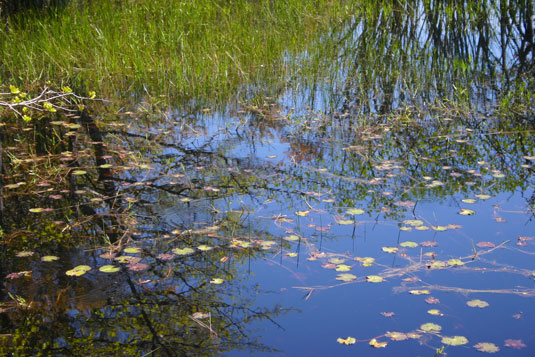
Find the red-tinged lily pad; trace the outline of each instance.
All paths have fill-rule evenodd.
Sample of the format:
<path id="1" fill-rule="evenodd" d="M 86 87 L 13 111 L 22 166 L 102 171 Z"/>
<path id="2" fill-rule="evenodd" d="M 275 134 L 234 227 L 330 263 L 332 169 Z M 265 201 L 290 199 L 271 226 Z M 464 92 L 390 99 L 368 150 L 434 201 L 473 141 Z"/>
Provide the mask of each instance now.
<path id="1" fill-rule="evenodd" d="M 405 333 L 393 331 L 394 332 L 388 332 L 384 335 L 394 341 L 400 341 L 407 340 L 408 338 L 408 337 Z"/>
<path id="2" fill-rule="evenodd" d="M 321 265 L 322 268 L 329 269 L 336 269 L 337 266 L 335 264 L 329 263 L 325 263 Z"/>
<path id="3" fill-rule="evenodd" d="M 393 312 L 381 312 L 382 313 L 379 313 L 385 317 L 391 317 L 395 315 L 395 313 Z"/>
<path id="4" fill-rule="evenodd" d="M 420 290 L 416 290 L 417 289 L 413 290 L 410 290 L 409 293 L 415 295 L 429 295 L 430 293 L 430 291 L 426 289 Z"/>
<path id="5" fill-rule="evenodd" d="M 106 253 L 100 254 L 99 257 L 103 259 L 107 259 L 110 260 L 115 258 L 116 254 L 112 252 L 108 252 Z"/>
<path id="6" fill-rule="evenodd" d="M 383 348 L 387 346 L 388 342 L 379 342 L 374 338 L 370 340 L 369 345 L 375 348 Z"/>
<path id="7" fill-rule="evenodd" d="M 439 304 L 440 302 L 440 300 L 436 298 L 431 296 L 431 297 L 426 298 L 425 301 L 426 303 L 431 304 Z"/>
<path id="8" fill-rule="evenodd" d="M 499 351 L 500 349 L 494 343 L 484 342 L 480 342 L 473 346 L 479 351 L 482 352 L 491 353 L 495 353 Z"/>
<path id="9" fill-rule="evenodd" d="M 488 302 L 478 299 L 473 299 L 475 300 L 471 300 L 466 303 L 468 306 L 473 307 L 484 308 L 489 306 Z"/>
<path id="10" fill-rule="evenodd" d="M 435 241 L 425 241 L 420 243 L 420 246 L 427 247 L 434 247 L 438 246 L 438 243 Z"/>
<path id="11" fill-rule="evenodd" d="M 164 261 L 173 259 L 175 256 L 176 255 L 165 253 L 161 253 L 157 255 L 157 258 Z"/>
<path id="12" fill-rule="evenodd" d="M 467 344 L 469 342 L 467 338 L 463 336 L 455 336 L 451 337 L 443 337 L 441 341 L 443 343 L 447 345 L 456 346 Z"/>
<path id="13" fill-rule="evenodd" d="M 354 259 L 358 261 L 363 265 L 361 266 L 367 267 L 371 266 L 375 261 L 375 258 L 369 257 L 357 257 Z"/>
<path id="14" fill-rule="evenodd" d="M 8 274 L 5 278 L 8 279 L 14 279 L 19 278 L 24 276 L 25 277 L 30 277 L 32 271 L 22 271 L 20 272 L 16 272 Z"/>
<path id="15" fill-rule="evenodd" d="M 482 248 L 491 248 L 495 247 L 495 244 L 491 242 L 482 241 L 477 243 L 476 242 L 476 246 Z"/>
<path id="16" fill-rule="evenodd" d="M 512 339 L 506 339 L 504 343 L 506 347 L 510 347 L 516 349 L 521 349 L 526 347 L 526 346 L 519 338 L 518 340 Z"/>
<path id="17" fill-rule="evenodd" d="M 440 325 L 432 323 L 425 323 L 420 326 L 420 329 L 425 332 L 440 332 L 442 328 Z"/>
<path id="18" fill-rule="evenodd" d="M 383 282 L 384 280 L 381 276 L 375 275 L 370 275 L 366 277 L 366 281 L 372 283 L 376 283 Z"/>
<path id="19" fill-rule="evenodd" d="M 349 282 L 355 280 L 357 277 L 355 275 L 348 273 L 345 273 L 337 275 L 336 280 L 340 280 L 342 281 Z"/>
<path id="20" fill-rule="evenodd" d="M 140 263 L 136 262 L 137 263 L 131 263 L 127 266 L 129 270 L 134 271 L 141 271 L 146 270 L 149 266 L 149 265 L 144 263 Z"/>
<path id="21" fill-rule="evenodd" d="M 348 336 L 346 339 L 340 338 L 337 339 L 337 342 L 344 345 L 349 345 L 354 344 L 356 343 L 356 339 Z"/>

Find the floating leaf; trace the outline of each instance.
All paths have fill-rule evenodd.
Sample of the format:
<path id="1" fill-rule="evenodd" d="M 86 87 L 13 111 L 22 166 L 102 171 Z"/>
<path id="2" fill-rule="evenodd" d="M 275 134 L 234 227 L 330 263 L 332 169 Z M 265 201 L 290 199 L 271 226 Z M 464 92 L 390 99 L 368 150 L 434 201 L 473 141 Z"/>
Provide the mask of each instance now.
<path id="1" fill-rule="evenodd" d="M 476 242 L 476 246 L 482 248 L 487 248 L 485 247 L 491 248 L 495 247 L 495 244 L 491 242 L 488 242 L 482 241 L 477 243 Z"/>
<path id="2" fill-rule="evenodd" d="M 409 201 L 398 201 L 394 203 L 394 204 L 401 207 L 413 207 L 415 206 L 415 202 Z"/>
<path id="3" fill-rule="evenodd" d="M 398 248 L 396 247 L 382 247 L 382 251 L 389 253 L 396 253 L 398 250 Z"/>
<path id="4" fill-rule="evenodd" d="M 486 200 L 491 198 L 491 196 L 486 194 L 476 194 L 475 196 L 480 199 L 482 200 Z"/>
<path id="5" fill-rule="evenodd" d="M 104 265 L 99 268 L 99 271 L 106 273 L 114 273 L 120 271 L 120 268 L 116 266 L 112 265 Z"/>
<path id="6" fill-rule="evenodd" d="M 303 211 L 299 211 L 295 212 L 296 215 L 304 217 L 308 215 L 310 212 L 310 210 L 307 210 Z"/>
<path id="7" fill-rule="evenodd" d="M 405 241 L 400 244 L 400 246 L 409 248 L 413 248 L 418 247 L 418 243 L 411 241 Z"/>
<path id="8" fill-rule="evenodd" d="M 458 259 L 451 259 L 447 261 L 448 265 L 453 266 L 461 266 L 465 264 L 465 263 Z"/>
<path id="9" fill-rule="evenodd" d="M 518 340 L 512 339 L 509 339 L 505 340 L 505 346 L 517 349 L 520 349 L 526 347 L 526 346 L 519 338 Z"/>
<path id="10" fill-rule="evenodd" d="M 114 258 L 114 260 L 120 263 L 124 263 L 126 264 L 134 262 L 137 262 L 142 259 L 141 258 L 132 256 L 125 255 L 123 256 L 119 256 Z"/>
<path id="11" fill-rule="evenodd" d="M 21 251 L 14 254 L 18 257 L 28 257 L 33 256 L 34 252 L 30 251 Z"/>
<path id="12" fill-rule="evenodd" d="M 157 259 L 164 260 L 164 261 L 171 260 L 175 257 L 173 254 L 163 253 L 161 253 L 157 255 Z"/>
<path id="13" fill-rule="evenodd" d="M 432 229 L 436 231 L 446 231 L 447 229 L 447 227 L 445 226 L 432 226 Z"/>
<path id="14" fill-rule="evenodd" d="M 41 261 L 44 262 L 50 262 L 55 261 L 59 259 L 59 257 L 50 255 L 45 256 L 41 257 Z"/>
<path id="15" fill-rule="evenodd" d="M 381 312 L 380 314 L 386 317 L 391 317 L 395 315 L 395 313 L 393 312 Z"/>
<path id="16" fill-rule="evenodd" d="M 85 175 L 87 172 L 84 170 L 75 170 L 71 172 L 73 173 L 71 174 L 79 176 L 81 175 Z"/>
<path id="17" fill-rule="evenodd" d="M 361 258 L 358 257 L 354 260 L 360 261 L 362 265 L 362 266 L 367 267 L 371 266 L 375 261 L 375 259 L 371 257 L 367 257 Z"/>
<path id="18" fill-rule="evenodd" d="M 329 259 L 328 262 L 334 264 L 341 264 L 345 262 L 345 259 L 340 258 L 336 257 L 332 257 L 334 258 Z"/>
<path id="19" fill-rule="evenodd" d="M 210 280 L 211 285 L 212 284 L 216 284 L 217 285 L 222 284 L 225 280 L 221 278 L 214 278 Z"/>
<path id="20" fill-rule="evenodd" d="M 348 336 L 346 339 L 340 338 L 337 339 L 337 342 L 341 344 L 348 345 L 356 343 L 356 339 Z"/>
<path id="21" fill-rule="evenodd" d="M 408 338 L 414 339 L 418 339 L 422 336 L 420 334 L 414 333 L 407 333 Z"/>
<path id="22" fill-rule="evenodd" d="M 415 295 L 429 295 L 430 293 L 430 291 L 426 289 L 421 289 L 423 290 L 414 289 L 416 290 L 410 290 L 409 293 Z"/>
<path id="23" fill-rule="evenodd" d="M 124 251 L 126 253 L 133 254 L 140 253 L 141 251 L 141 249 L 137 247 L 127 247 L 129 248 L 125 248 Z"/>
<path id="24" fill-rule="evenodd" d="M 412 231 L 412 227 L 405 226 L 401 226 L 400 229 L 402 231 Z"/>
<path id="25" fill-rule="evenodd" d="M 431 309 L 427 311 L 428 314 L 436 316 L 444 316 L 444 314 L 439 311 L 441 310 L 435 309 Z"/>
<path id="26" fill-rule="evenodd" d="M 43 208 L 33 208 L 29 209 L 29 212 L 34 213 L 40 213 L 45 211 L 45 209 Z"/>
<path id="27" fill-rule="evenodd" d="M 424 225 L 415 227 L 416 230 L 423 231 L 429 230 L 429 227 L 427 226 L 422 226 Z"/>
<path id="28" fill-rule="evenodd" d="M 374 275 L 370 275 L 366 277 L 366 281 L 372 283 L 377 283 L 382 282 L 385 280 L 380 276 Z"/>
<path id="29" fill-rule="evenodd" d="M 460 200 L 464 203 L 471 204 L 473 204 L 477 202 L 477 200 L 472 198 L 468 198 Z"/>
<path id="30" fill-rule="evenodd" d="M 213 249 L 213 247 L 206 245 L 202 244 L 204 245 L 200 245 L 196 248 L 202 251 L 208 251 Z"/>
<path id="31" fill-rule="evenodd" d="M 369 345 L 375 348 L 383 348 L 387 346 L 388 342 L 379 342 L 374 338 L 370 340 Z"/>
<path id="32" fill-rule="evenodd" d="M 447 265 L 447 263 L 443 261 L 438 260 L 434 260 L 429 266 L 430 269 L 442 269 L 446 267 Z"/>
<path id="33" fill-rule="evenodd" d="M 366 212 L 362 209 L 358 208 L 351 208 L 347 210 L 346 213 L 352 215 L 360 215 L 365 213 Z"/>
<path id="34" fill-rule="evenodd" d="M 145 270 L 149 267 L 148 264 L 136 262 L 132 262 L 127 266 L 129 270 L 134 271 L 141 271 Z"/>
<path id="35" fill-rule="evenodd" d="M 425 302 L 429 304 L 439 304 L 440 302 L 440 300 L 436 298 L 432 297 L 427 297 L 429 298 L 425 299 Z"/>
<path id="36" fill-rule="evenodd" d="M 443 337 L 441 341 L 443 343 L 448 345 L 455 346 L 463 345 L 468 343 L 468 339 L 466 337 L 462 336 L 454 336 L 452 337 Z"/>
<path id="37" fill-rule="evenodd" d="M 86 265 L 80 265 L 68 271 L 67 270 L 66 275 L 71 276 L 79 276 L 83 275 L 87 272 L 91 270 L 91 267 L 90 267 Z"/>
<path id="38" fill-rule="evenodd" d="M 354 221 L 349 219 L 350 220 L 346 220 L 340 219 L 342 220 L 337 220 L 336 222 L 341 225 L 347 225 L 354 224 Z"/>
<path id="39" fill-rule="evenodd" d="M 423 221 L 419 220 L 404 220 L 402 223 L 406 225 L 412 226 L 415 227 L 421 226 L 425 223 Z"/>
<path id="40" fill-rule="evenodd" d="M 438 246 L 438 243 L 435 241 L 423 241 L 425 242 L 421 242 L 420 245 L 424 247 L 434 247 Z"/>
<path id="41" fill-rule="evenodd" d="M 384 335 L 395 341 L 402 341 L 408 339 L 408 338 L 407 334 L 400 332 L 392 331 L 394 332 L 388 332 Z"/>
<path id="42" fill-rule="evenodd" d="M 355 275 L 348 273 L 345 273 L 337 275 L 336 280 L 339 280 L 347 282 L 355 280 L 357 278 Z"/>
<path id="43" fill-rule="evenodd" d="M 473 346 L 480 352 L 494 353 L 498 352 L 500 349 L 495 344 L 487 342 L 481 342 Z"/>
<path id="44" fill-rule="evenodd" d="M 296 235 L 290 235 L 285 237 L 282 239 L 289 241 L 295 241 L 299 240 L 299 237 Z"/>
<path id="45" fill-rule="evenodd" d="M 297 257 L 298 254 L 294 252 L 289 252 L 285 254 L 287 256 L 293 258 L 293 257 Z"/>
<path id="46" fill-rule="evenodd" d="M 342 264 L 341 264 L 337 266 L 335 270 L 341 272 L 345 272 L 350 271 L 352 267 L 348 265 Z"/>
<path id="47" fill-rule="evenodd" d="M 484 308 L 489 306 L 489 304 L 485 301 L 479 299 L 475 299 L 467 302 L 466 304 L 471 307 L 475 307 Z"/>
<path id="48" fill-rule="evenodd" d="M 422 324 L 420 327 L 421 330 L 427 332 L 440 332 L 442 328 L 440 325 L 432 323 L 424 323 L 426 324 Z"/>
<path id="49" fill-rule="evenodd" d="M 177 255 L 188 255 L 193 253 L 194 251 L 194 249 L 187 247 L 185 248 L 176 248 L 172 250 L 173 253 Z"/>
<path id="50" fill-rule="evenodd" d="M 468 209 L 462 208 L 461 211 L 458 212 L 459 215 L 466 215 L 466 216 L 470 215 L 474 215 L 475 213 L 475 211 Z"/>

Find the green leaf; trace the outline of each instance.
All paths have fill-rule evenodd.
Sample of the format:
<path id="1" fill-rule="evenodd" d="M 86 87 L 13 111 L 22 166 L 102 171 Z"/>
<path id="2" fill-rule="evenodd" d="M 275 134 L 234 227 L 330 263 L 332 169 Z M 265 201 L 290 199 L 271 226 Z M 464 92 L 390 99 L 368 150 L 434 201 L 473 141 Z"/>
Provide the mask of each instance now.
<path id="1" fill-rule="evenodd" d="M 354 224 L 354 221 L 349 219 L 347 220 L 346 220 L 340 219 L 342 220 L 337 220 L 336 222 L 341 225 L 347 225 Z"/>
<path id="2" fill-rule="evenodd" d="M 285 237 L 282 239 L 289 241 L 295 241 L 299 240 L 299 237 L 296 235 L 290 235 Z"/>
<path id="3" fill-rule="evenodd" d="M 200 245 L 196 248 L 202 251 L 208 251 L 213 249 L 214 248 L 207 245 L 202 244 L 204 245 Z"/>
<path id="4" fill-rule="evenodd" d="M 399 249 L 396 247 L 382 247 L 382 251 L 384 252 L 391 253 L 396 253 Z"/>
<path id="5" fill-rule="evenodd" d="M 106 273 L 114 273 L 120 271 L 120 268 L 116 266 L 112 265 L 104 265 L 99 268 L 99 271 Z"/>
<path id="6" fill-rule="evenodd" d="M 400 244 L 401 247 L 414 248 L 418 247 L 418 243 L 411 241 L 405 241 Z"/>
<path id="7" fill-rule="evenodd" d="M 466 304 L 471 307 L 475 307 L 484 308 L 489 306 L 488 302 L 479 299 L 475 299 L 467 302 Z"/>
<path id="8" fill-rule="evenodd" d="M 447 263 L 443 261 L 438 260 L 434 260 L 429 266 L 430 269 L 442 269 L 446 267 L 447 265 Z"/>
<path id="9" fill-rule="evenodd" d="M 441 310 L 435 309 L 431 309 L 427 311 L 428 314 L 436 316 L 444 316 L 444 314 L 439 311 Z"/>
<path id="10" fill-rule="evenodd" d="M 56 112 L 56 110 L 52 104 L 48 102 L 43 102 L 43 105 L 42 105 L 44 109 L 50 112 Z"/>
<path id="11" fill-rule="evenodd" d="M 341 272 L 345 272 L 350 271 L 352 267 L 348 265 L 342 264 L 339 265 L 338 264 L 335 270 Z"/>
<path id="12" fill-rule="evenodd" d="M 294 252 L 289 252 L 285 254 L 287 256 L 292 258 L 297 257 L 298 254 Z"/>
<path id="13" fill-rule="evenodd" d="M 425 332 L 440 332 L 442 328 L 440 325 L 432 323 L 425 323 L 420 326 L 420 329 Z"/>
<path id="14" fill-rule="evenodd" d="M 421 289 L 423 290 L 414 289 L 416 290 L 410 290 L 409 293 L 415 295 L 429 295 L 430 293 L 430 291 L 426 289 Z"/>
<path id="15" fill-rule="evenodd" d="M 222 284 L 225 280 L 221 278 L 214 278 L 210 280 L 211 285 L 212 284 L 216 284 L 217 285 Z"/>
<path id="16" fill-rule="evenodd" d="M 355 275 L 348 273 L 342 273 L 344 274 L 339 274 L 336 278 L 336 280 L 339 280 L 347 282 L 355 280 L 357 278 Z"/>
<path id="17" fill-rule="evenodd" d="M 487 194 L 476 194 L 475 196 L 480 199 L 482 200 L 486 200 L 491 198 L 491 196 Z"/>
<path id="18" fill-rule="evenodd" d="M 346 213 L 352 215 L 361 215 L 365 213 L 366 212 L 362 209 L 358 208 L 351 208 L 347 210 Z"/>
<path id="19" fill-rule="evenodd" d="M 59 259 L 59 257 L 51 255 L 49 255 L 41 257 L 41 261 L 44 262 L 50 262 L 55 261 Z"/>
<path id="20" fill-rule="evenodd" d="M 75 170 L 71 173 L 74 175 L 81 176 L 81 175 L 85 175 L 87 172 L 84 170 Z"/>
<path id="21" fill-rule="evenodd" d="M 86 265 L 79 265 L 72 269 L 67 271 L 66 274 L 66 275 L 71 276 L 79 276 L 83 275 L 92 269 L 90 267 Z"/>
<path id="22" fill-rule="evenodd" d="M 461 211 L 458 212 L 459 215 L 466 215 L 466 216 L 470 215 L 474 215 L 475 213 L 475 211 L 468 209 L 462 208 Z"/>
<path id="23" fill-rule="evenodd" d="M 16 87 L 12 85 L 9 85 L 9 87 L 11 94 L 19 94 L 20 92 L 19 88 Z"/>
<path id="24" fill-rule="evenodd" d="M 421 226 L 425 223 L 423 221 L 419 220 L 404 220 L 402 223 L 406 225 L 412 226 L 415 227 Z"/>
<path id="25" fill-rule="evenodd" d="M 172 250 L 173 253 L 177 255 L 188 255 L 193 253 L 194 251 L 194 249 L 187 247 L 185 248 L 176 248 Z"/>
<path id="26" fill-rule="evenodd" d="M 384 335 L 387 337 L 388 337 L 394 341 L 400 341 L 407 340 L 408 338 L 407 334 L 400 332 L 392 331 L 394 332 L 388 332 Z"/>
<path id="27" fill-rule="evenodd" d="M 133 254 L 140 253 L 141 251 L 142 250 L 138 247 L 129 247 L 124 249 L 124 253 Z"/>
<path id="28" fill-rule="evenodd" d="M 334 264 L 341 264 L 345 262 L 345 259 L 334 257 L 330 259 L 329 258 L 328 262 Z"/>
<path id="29" fill-rule="evenodd" d="M 468 343 L 468 339 L 466 337 L 462 336 L 454 336 L 452 337 L 443 337 L 441 341 L 443 343 L 448 345 L 455 346 L 463 345 Z"/>
<path id="30" fill-rule="evenodd" d="M 448 265 L 453 266 L 461 266 L 465 264 L 465 263 L 458 259 L 451 259 L 447 261 Z"/>
<path id="31" fill-rule="evenodd" d="M 464 203 L 471 204 L 473 204 L 477 202 L 476 199 L 471 198 L 468 198 L 460 200 Z"/>

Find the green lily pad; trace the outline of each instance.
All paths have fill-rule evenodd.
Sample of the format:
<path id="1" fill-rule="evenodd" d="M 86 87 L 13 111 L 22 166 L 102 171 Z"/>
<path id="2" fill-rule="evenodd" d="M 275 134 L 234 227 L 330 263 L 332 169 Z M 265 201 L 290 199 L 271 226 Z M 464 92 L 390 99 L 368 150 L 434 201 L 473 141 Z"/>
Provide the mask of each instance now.
<path id="1" fill-rule="evenodd" d="M 474 215 L 475 213 L 475 211 L 468 209 L 462 208 L 461 211 L 458 212 L 459 215 L 463 215 L 467 216 L 470 215 Z"/>
<path id="2" fill-rule="evenodd" d="M 299 240 L 299 237 L 296 235 L 290 235 L 285 237 L 282 239 L 289 241 L 295 241 Z"/>
<path id="3" fill-rule="evenodd" d="M 127 247 L 129 248 L 125 248 L 124 251 L 126 253 L 133 254 L 140 253 L 141 251 L 141 249 L 137 247 Z"/>
<path id="4" fill-rule="evenodd" d="M 407 340 L 408 338 L 407 334 L 400 332 L 392 331 L 394 332 L 388 332 L 384 335 L 387 337 L 388 337 L 394 341 L 400 341 Z"/>
<path id="5" fill-rule="evenodd" d="M 436 316 L 444 316 L 444 314 L 439 311 L 441 310 L 435 309 L 431 309 L 427 311 L 428 314 Z"/>
<path id="6" fill-rule="evenodd" d="M 430 293 L 430 291 L 426 289 L 420 289 L 422 290 L 416 289 L 414 290 L 410 290 L 409 293 L 415 295 L 429 295 Z"/>
<path id="7" fill-rule="evenodd" d="M 382 282 L 385 280 L 380 276 L 374 275 L 370 275 L 366 277 L 366 281 L 372 283 L 377 283 Z"/>
<path id="8" fill-rule="evenodd" d="M 293 257 L 297 257 L 298 254 L 294 252 L 289 252 L 285 254 L 287 256 L 293 258 Z"/>
<path id="9" fill-rule="evenodd" d="M 400 244 L 401 247 L 413 248 L 418 247 L 418 243 L 411 241 L 405 241 Z"/>
<path id="10" fill-rule="evenodd" d="M 79 276 L 83 275 L 87 272 L 91 270 L 91 267 L 86 265 L 80 265 L 70 270 L 66 271 L 66 275 L 71 276 Z"/>
<path id="11" fill-rule="evenodd" d="M 434 260 L 429 266 L 430 269 L 442 269 L 446 267 L 447 265 L 447 263 L 443 261 L 438 260 Z"/>
<path id="12" fill-rule="evenodd" d="M 461 266 L 465 264 L 465 263 L 458 259 L 451 259 L 447 261 L 448 265 L 453 266 Z"/>
<path id="13" fill-rule="evenodd" d="M 350 271 L 352 267 L 348 265 L 342 264 L 339 265 L 338 264 L 335 270 L 341 272 L 345 272 Z"/>
<path id="14" fill-rule="evenodd" d="M 188 255 L 193 253 L 194 251 L 194 249 L 187 247 L 185 248 L 176 248 L 172 250 L 173 253 L 177 255 Z"/>
<path id="15" fill-rule="evenodd" d="M 371 266 L 375 261 L 375 258 L 369 257 L 360 258 L 358 257 L 354 259 L 360 262 L 361 262 L 362 266 L 367 267 Z"/>
<path id="16" fill-rule="evenodd" d="M 401 226 L 400 229 L 402 231 L 412 231 L 412 227 L 406 226 Z"/>
<path id="17" fill-rule="evenodd" d="M 213 249 L 214 248 L 207 245 L 202 244 L 204 245 L 200 245 L 196 248 L 202 251 L 208 251 Z"/>
<path id="18" fill-rule="evenodd" d="M 356 223 L 352 220 L 348 220 L 340 219 L 342 220 L 337 220 L 336 222 L 341 225 L 348 225 Z"/>
<path id="19" fill-rule="evenodd" d="M 424 225 L 420 226 L 415 227 L 416 230 L 423 231 L 429 230 L 429 227 Z"/>
<path id="20" fill-rule="evenodd" d="M 473 204 L 477 202 L 477 200 L 472 198 L 468 198 L 460 200 L 464 203 L 471 204 Z"/>
<path id="21" fill-rule="evenodd" d="M 114 258 L 114 260 L 120 263 L 131 263 L 136 260 L 141 260 L 141 258 L 132 256 L 125 255 L 123 256 L 119 256 Z"/>
<path id="22" fill-rule="evenodd" d="M 347 282 L 355 280 L 357 278 L 355 275 L 348 273 L 345 273 L 337 275 L 336 280 L 339 280 Z"/>
<path id="23" fill-rule="evenodd" d="M 446 231 L 447 229 L 447 227 L 445 226 L 432 226 L 432 229 L 436 231 Z"/>
<path id="24" fill-rule="evenodd" d="M 488 302 L 478 299 L 473 299 L 475 300 L 471 300 L 466 303 L 468 306 L 473 307 L 484 308 L 489 306 Z"/>
<path id="25" fill-rule="evenodd" d="M 482 200 L 486 200 L 491 198 L 493 196 L 491 196 L 487 194 L 476 194 L 475 196 L 478 198 Z"/>
<path id="26" fill-rule="evenodd" d="M 440 325 L 432 323 L 424 323 L 426 324 L 422 324 L 420 327 L 421 330 L 427 332 L 440 332 L 442 328 Z"/>
<path id="27" fill-rule="evenodd" d="M 332 264 L 341 264 L 345 262 L 345 259 L 335 257 L 328 260 L 328 262 Z"/>
<path id="28" fill-rule="evenodd" d="M 399 249 L 396 247 L 382 247 L 382 251 L 389 253 L 396 253 Z"/>
<path id="29" fill-rule="evenodd" d="M 45 256 L 41 257 L 41 261 L 44 262 L 50 262 L 55 261 L 59 259 L 59 257 L 50 255 Z"/>
<path id="30" fill-rule="evenodd" d="M 221 278 L 214 278 L 210 280 L 211 285 L 212 284 L 216 284 L 217 285 L 222 284 L 225 280 Z"/>
<path id="31" fill-rule="evenodd" d="M 120 268 L 116 266 L 112 265 L 104 265 L 99 268 L 99 271 L 106 273 L 114 273 L 120 271 Z"/>
<path id="32" fill-rule="evenodd" d="M 350 215 L 360 215 L 365 213 L 366 212 L 362 209 L 358 208 L 351 208 L 347 210 L 346 213 Z"/>
<path id="33" fill-rule="evenodd" d="M 404 220 L 402 223 L 406 225 L 412 226 L 415 227 L 421 226 L 425 223 L 423 221 L 419 220 Z"/>
<path id="34" fill-rule="evenodd" d="M 463 345 L 468 343 L 468 339 L 466 337 L 462 336 L 454 336 L 452 337 L 443 337 L 441 341 L 443 343 L 448 345 L 455 346 Z"/>

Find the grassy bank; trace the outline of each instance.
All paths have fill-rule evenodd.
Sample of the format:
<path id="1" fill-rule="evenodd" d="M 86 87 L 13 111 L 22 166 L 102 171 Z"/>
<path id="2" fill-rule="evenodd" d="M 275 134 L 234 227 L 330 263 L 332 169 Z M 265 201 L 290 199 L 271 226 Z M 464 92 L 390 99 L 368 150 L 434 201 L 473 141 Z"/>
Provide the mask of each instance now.
<path id="1" fill-rule="evenodd" d="M 224 97 L 238 88 L 238 82 L 256 84 L 267 76 L 279 79 L 284 72 L 282 60 L 285 51 L 300 51 L 330 25 L 344 17 L 346 12 L 340 3 L 309 0 L 273 1 L 223 0 L 169 1 L 94 1 L 72 0 L 65 7 L 53 9 L 50 13 L 16 14 L 0 24 L 0 52 L 2 56 L 0 67 L 0 80 L 4 83 L 13 83 L 24 87 L 31 83 L 51 81 L 67 84 L 76 89 L 95 90 L 103 97 L 125 96 L 146 91 L 153 95 L 205 98 Z"/>

